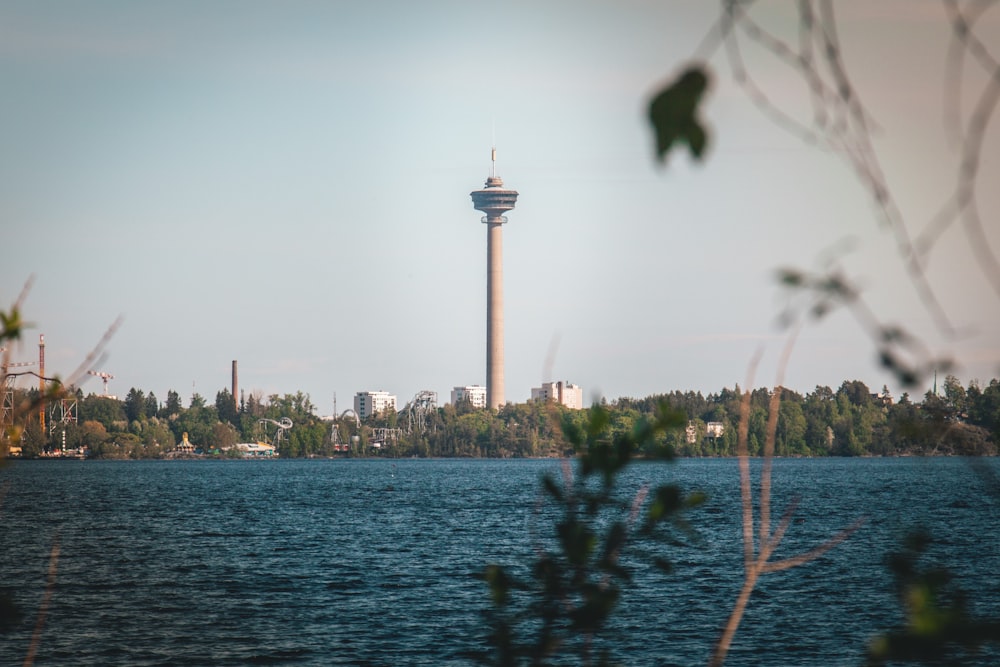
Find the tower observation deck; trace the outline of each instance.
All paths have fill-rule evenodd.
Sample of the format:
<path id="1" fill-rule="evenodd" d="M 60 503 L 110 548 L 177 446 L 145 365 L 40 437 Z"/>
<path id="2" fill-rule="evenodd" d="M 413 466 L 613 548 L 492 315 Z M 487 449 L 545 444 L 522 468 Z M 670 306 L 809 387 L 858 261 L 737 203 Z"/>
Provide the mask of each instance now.
<path id="1" fill-rule="evenodd" d="M 518 195 L 517 191 L 504 188 L 502 179 L 496 175 L 496 151 L 493 147 L 491 172 L 485 183 L 485 188 L 470 193 L 475 209 L 485 214 L 481 221 L 487 225 L 487 397 L 488 408 L 496 409 L 504 404 L 504 337 L 502 243 L 502 225 L 507 222 L 506 212 L 514 208 Z"/>

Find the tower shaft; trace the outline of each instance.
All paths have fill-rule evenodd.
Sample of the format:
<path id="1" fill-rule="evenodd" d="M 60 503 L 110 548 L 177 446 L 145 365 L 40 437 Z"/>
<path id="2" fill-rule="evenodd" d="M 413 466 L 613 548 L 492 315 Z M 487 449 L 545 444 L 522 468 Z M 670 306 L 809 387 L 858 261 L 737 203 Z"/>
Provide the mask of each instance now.
<path id="1" fill-rule="evenodd" d="M 487 225 L 487 371 L 486 393 L 487 405 L 490 409 L 497 409 L 505 403 L 504 389 L 504 328 L 502 246 L 502 225 L 508 221 L 503 214 L 515 207 L 518 192 L 504 188 L 502 179 L 496 175 L 495 164 L 496 152 L 494 147 L 492 154 L 493 166 L 484 188 L 470 193 L 475 209 L 486 214 L 481 221 Z"/>
<path id="2" fill-rule="evenodd" d="M 45 374 L 45 345 L 44 334 L 40 334 L 39 339 L 39 390 L 40 396 L 39 421 L 41 430 L 44 434 L 46 428 L 45 419 L 45 403 L 44 399 L 46 387 L 46 382 L 44 378 Z"/>
<path id="3" fill-rule="evenodd" d="M 487 382 L 487 405 L 493 410 L 505 403 L 504 370 L 504 327 L 502 222 L 487 222 L 487 349 L 486 360 Z"/>
<path id="4" fill-rule="evenodd" d="M 238 383 L 238 377 L 237 360 L 232 360 L 232 376 L 231 381 L 234 406 L 237 411 L 239 410 Z"/>

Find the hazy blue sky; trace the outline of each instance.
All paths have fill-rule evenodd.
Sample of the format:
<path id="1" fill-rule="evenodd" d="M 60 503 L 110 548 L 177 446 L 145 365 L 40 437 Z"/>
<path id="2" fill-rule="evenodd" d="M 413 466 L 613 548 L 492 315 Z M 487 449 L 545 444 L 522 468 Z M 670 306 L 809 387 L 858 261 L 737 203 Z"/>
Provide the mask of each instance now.
<path id="1" fill-rule="evenodd" d="M 385 389 L 404 403 L 420 389 L 436 390 L 444 403 L 452 385 L 485 384 L 485 230 L 468 194 L 483 185 L 495 132 L 499 175 L 521 195 L 505 229 L 506 399 L 519 403 L 544 378 L 581 384 L 587 397 L 640 396 L 677 389 L 711 392 L 743 382 L 755 348 L 765 349 L 757 385 L 772 383 L 784 335 L 774 322 L 785 301 L 773 278 L 777 266 L 818 267 L 829 249 L 853 237 L 858 245 L 841 260 L 884 321 L 903 323 L 937 354 L 954 356 L 962 381 L 1000 376 L 1000 302 L 976 267 L 959 227 L 945 234 L 933 256 L 928 274 L 962 336 L 950 339 L 934 327 L 904 273 L 891 236 L 882 228 L 864 191 L 836 154 L 803 144 L 769 122 L 733 83 L 722 53 L 712 56 L 718 79 L 707 104 L 714 145 L 704 165 L 675 155 L 666 169 L 656 166 L 644 110 L 649 95 L 694 53 L 714 18 L 715 4 L 702 0 L 471 2 L 253 2 L 6 2 L 0 5 L 0 199 L 2 303 L 9 305 L 28 276 L 36 276 L 24 313 L 35 325 L 14 360 L 37 359 L 37 335 L 47 336 L 47 372 L 68 375 L 119 314 L 125 318 L 98 370 L 115 374 L 109 389 L 122 397 L 130 388 L 208 397 L 229 385 L 231 360 L 240 360 L 241 388 L 268 394 L 307 391 L 322 414 L 347 407 L 358 390 Z M 836 2 L 848 66 L 873 116 L 889 182 L 913 227 L 926 225 L 953 185 L 955 158 L 941 119 L 947 29 L 940 4 L 929 0 Z M 786 384 L 801 391 L 851 378 L 899 389 L 876 364 L 872 344 L 845 312 L 803 331 L 788 368 Z M 993 252 L 1000 252 L 998 127 L 992 127 L 983 158 L 980 201 Z M 790 108 L 799 108 L 789 77 L 763 58 L 752 63 L 761 85 Z M 794 26 L 794 2 L 768 2 L 757 15 L 771 26 Z M 982 28 L 999 41 L 1000 23 L 994 15 Z"/>

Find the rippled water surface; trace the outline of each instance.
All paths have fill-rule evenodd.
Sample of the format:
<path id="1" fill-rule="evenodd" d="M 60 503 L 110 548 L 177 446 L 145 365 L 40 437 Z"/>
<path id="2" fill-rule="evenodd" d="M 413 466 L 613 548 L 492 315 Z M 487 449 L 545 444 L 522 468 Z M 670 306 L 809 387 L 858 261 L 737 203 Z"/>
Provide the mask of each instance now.
<path id="1" fill-rule="evenodd" d="M 0 479 L 9 484 L 0 515 L 0 585 L 10 589 L 29 617 L 13 632 L 0 636 L 0 664 L 19 664 L 28 648 L 36 610 L 42 599 L 51 546 L 60 543 L 58 578 L 35 663 L 41 665 L 242 665 L 247 664 L 468 665 L 467 652 L 483 648 L 486 631 L 480 612 L 489 605 L 483 584 L 471 576 L 491 561 L 510 565 L 532 554 L 532 533 L 544 534 L 551 526 L 536 510 L 542 472 L 561 473 L 558 460 L 339 460 L 335 461 L 22 461 L 0 469 Z M 863 515 L 866 525 L 842 545 L 809 566 L 766 576 L 757 588 L 730 654 L 729 665 L 858 665 L 868 636 L 899 620 L 883 558 L 907 529 L 924 524 L 937 538 L 934 555 L 947 560 L 983 613 L 1000 613 L 1000 499 L 990 496 L 971 462 L 958 459 L 825 459 L 775 461 L 776 511 L 780 513 L 795 496 L 802 500 L 779 557 L 807 550 Z M 673 465 L 639 464 L 628 474 L 627 487 L 670 480 L 708 492 L 710 501 L 690 518 L 702 537 L 699 546 L 668 550 L 677 570 L 669 578 L 636 563 L 636 578 L 612 633 L 617 655 L 628 665 L 702 665 L 739 589 L 743 566 L 735 460 L 685 460 Z M 982 665 L 1000 664 L 1000 653 L 984 654 Z M 1000 474 L 1000 461 L 979 462 Z"/>

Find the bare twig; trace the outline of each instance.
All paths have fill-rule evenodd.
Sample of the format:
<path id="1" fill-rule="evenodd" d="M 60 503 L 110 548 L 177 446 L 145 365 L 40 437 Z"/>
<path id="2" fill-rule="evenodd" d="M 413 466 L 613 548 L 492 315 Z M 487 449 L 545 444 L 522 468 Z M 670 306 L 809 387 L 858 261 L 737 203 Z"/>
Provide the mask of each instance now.
<path id="1" fill-rule="evenodd" d="M 50 552 L 47 585 L 38 613 L 28 652 L 23 663 L 23 667 L 30 667 L 33 663 L 39 645 L 51 599 L 54 593 L 60 550 L 58 539 L 55 540 Z"/>
<path id="2" fill-rule="evenodd" d="M 917 296 L 941 333 L 952 338 L 962 334 L 951 320 L 927 274 L 930 255 L 942 234 L 959 225 L 978 268 L 995 293 L 1000 297 L 1000 259 L 987 239 L 987 224 L 980 214 L 977 198 L 977 184 L 988 128 L 1000 108 L 1000 59 L 991 51 L 996 45 L 976 33 L 986 11 L 998 8 L 995 1 L 960 3 L 955 0 L 941 0 L 951 37 L 946 58 L 944 129 L 961 151 L 954 186 L 940 209 L 922 230 L 904 217 L 886 177 L 872 137 L 877 128 L 845 66 L 833 0 L 796 0 L 799 26 L 796 45 L 756 20 L 753 1 L 720 0 L 718 16 L 694 54 L 705 61 L 722 50 L 734 80 L 754 106 L 778 127 L 812 145 L 826 146 L 840 155 L 870 195 L 892 235 L 902 265 Z M 812 107 L 812 119 L 798 119 L 757 83 L 747 64 L 758 52 L 774 57 L 777 63 L 805 85 Z M 960 96 L 970 85 L 964 65 L 972 62 L 985 81 L 978 91 L 978 99 L 967 118 L 963 118 Z"/>
<path id="3" fill-rule="evenodd" d="M 770 398 L 758 503 L 760 515 L 760 527 L 756 546 L 754 542 L 754 516 L 748 446 L 751 389 L 755 369 L 759 359 L 759 354 L 751 361 L 749 376 L 741 402 L 737 449 L 740 474 L 745 572 L 743 584 L 708 664 L 712 667 L 718 667 L 723 664 L 757 581 L 761 575 L 791 568 L 815 560 L 846 539 L 862 525 L 863 519 L 842 530 L 825 542 L 807 552 L 777 561 L 769 560 L 780 545 L 792 520 L 798 501 L 794 500 L 784 514 L 776 529 L 772 531 L 770 523 L 771 499 L 771 473 L 784 373 L 798 331 L 789 337 L 780 361 L 776 386 Z"/>

